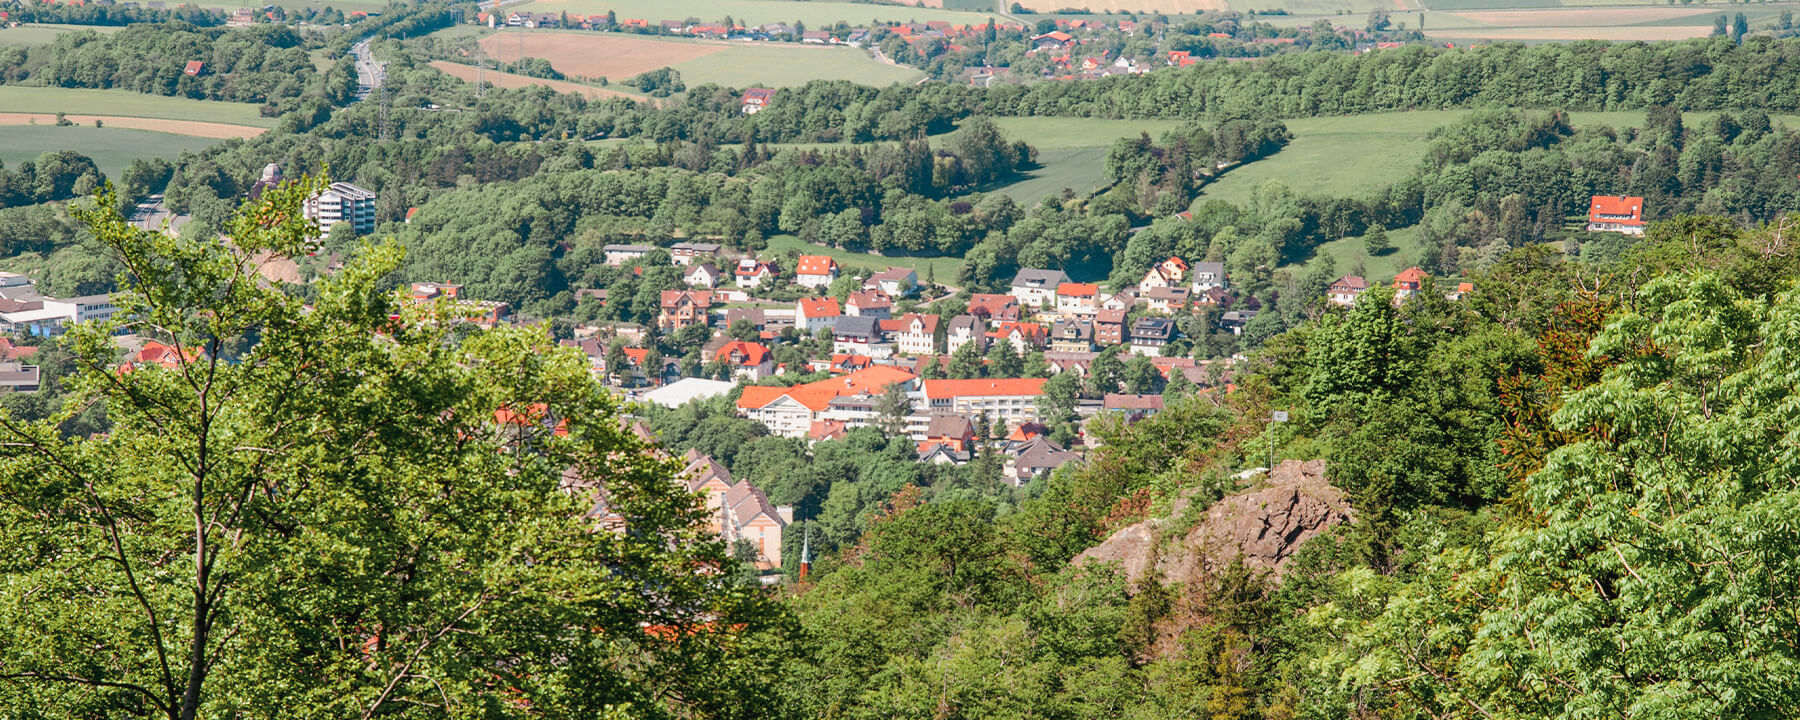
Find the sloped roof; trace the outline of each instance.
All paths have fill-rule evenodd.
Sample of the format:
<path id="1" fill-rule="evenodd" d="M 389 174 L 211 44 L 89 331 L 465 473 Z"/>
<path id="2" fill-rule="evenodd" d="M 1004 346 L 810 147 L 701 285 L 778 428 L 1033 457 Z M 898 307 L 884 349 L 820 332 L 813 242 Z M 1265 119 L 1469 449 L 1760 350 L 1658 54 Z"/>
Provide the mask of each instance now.
<path id="1" fill-rule="evenodd" d="M 1040 378 L 1022 378 L 1018 379 L 958 379 L 924 380 L 924 389 L 928 399 L 947 399 L 959 397 L 1002 396 L 1035 396 L 1041 394 L 1043 384 L 1047 381 Z"/>
<path id="2" fill-rule="evenodd" d="M 1643 225 L 1642 214 L 1643 197 L 1627 196 L 1592 196 L 1590 210 L 1590 220 L 1610 222 L 1626 225 Z M 1627 216 L 1626 220 L 1616 217 L 1602 218 L 1602 216 Z"/>
<path id="3" fill-rule="evenodd" d="M 1075 297 L 1094 297 L 1098 295 L 1099 289 L 1097 284 L 1065 282 L 1058 285 L 1057 292 L 1058 296 Z"/>
<path id="4" fill-rule="evenodd" d="M 834 317 L 841 314 L 837 301 L 829 297 L 813 297 L 809 298 L 800 298 L 797 302 L 800 316 L 809 318 L 822 317 Z"/>
<path id="5" fill-rule="evenodd" d="M 967 437 L 974 434 L 973 424 L 968 418 L 957 415 L 937 414 L 930 417 L 926 432 L 926 437 L 959 438 Z"/>
<path id="6" fill-rule="evenodd" d="M 734 353 L 741 354 L 743 358 L 742 365 L 749 366 L 761 365 L 770 358 L 771 352 L 769 348 L 759 343 L 740 341 L 735 341 L 724 344 L 714 355 L 716 362 L 730 363 Z"/>
<path id="7" fill-rule="evenodd" d="M 800 255 L 797 260 L 796 275 L 828 275 L 838 270 L 838 266 L 834 259 L 821 255 Z"/>
<path id="8" fill-rule="evenodd" d="M 1054 270 L 1027 268 L 1019 271 L 1011 283 L 1011 287 L 1018 287 L 1039 286 L 1052 287 L 1070 280 L 1065 273 L 1059 270 Z"/>
<path id="9" fill-rule="evenodd" d="M 888 385 L 897 382 L 909 382 L 918 376 L 904 370 L 889 366 L 874 366 L 846 375 L 791 387 L 746 386 L 736 406 L 743 409 L 756 409 L 764 407 L 785 396 L 816 412 L 824 410 L 832 399 L 846 395 L 878 392 Z"/>
<path id="10" fill-rule="evenodd" d="M 1416 266 L 1407 269 L 1398 274 L 1394 280 L 1396 286 L 1401 283 L 1419 283 L 1429 276 L 1423 270 Z"/>

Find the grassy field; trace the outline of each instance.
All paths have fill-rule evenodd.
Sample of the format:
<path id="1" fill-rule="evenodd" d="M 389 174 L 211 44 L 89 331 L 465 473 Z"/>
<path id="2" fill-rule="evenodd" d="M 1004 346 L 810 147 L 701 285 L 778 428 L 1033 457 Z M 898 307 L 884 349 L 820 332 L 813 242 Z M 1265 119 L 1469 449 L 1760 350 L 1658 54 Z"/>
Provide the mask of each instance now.
<path id="1" fill-rule="evenodd" d="M 172 159 L 185 150 L 197 150 L 215 144 L 218 140 L 142 130 L 80 126 L 61 127 L 41 125 L 37 126 L 0 126 L 0 159 L 10 168 L 48 151 L 72 150 L 91 157 L 109 177 L 116 179 L 127 164 L 134 158 L 164 157 Z"/>
<path id="2" fill-rule="evenodd" d="M 997 14 L 892 5 L 840 2 L 797 2 L 790 0 L 537 0 L 522 5 L 508 6 L 506 11 L 543 12 L 566 12 L 579 15 L 600 14 L 613 10 L 620 19 L 677 20 L 693 17 L 706 21 L 717 21 L 729 16 L 741 24 L 753 25 L 780 22 L 802 22 L 813 28 L 842 21 L 854 24 L 865 24 L 871 21 L 924 22 L 938 20 L 959 24 L 978 24 Z"/>
<path id="3" fill-rule="evenodd" d="M 1349 237 L 1327 243 L 1317 248 L 1313 257 L 1303 264 L 1310 267 L 1323 262 L 1328 257 L 1335 259 L 1335 267 L 1338 274 L 1356 274 L 1360 262 L 1362 276 L 1374 283 L 1386 281 L 1408 267 L 1419 264 L 1418 230 L 1416 226 L 1388 231 L 1388 236 L 1392 249 L 1378 256 L 1367 256 L 1362 237 Z"/>
<path id="4" fill-rule="evenodd" d="M 662 38 L 615 33 L 557 31 L 505 31 L 485 36 L 480 43 L 488 56 L 507 63 L 524 56 L 546 59 L 564 75 L 594 79 L 606 77 L 615 83 L 667 65 L 681 72 L 685 84 L 691 87 L 709 83 L 732 87 L 771 86 L 776 87 L 800 85 L 816 79 L 839 79 L 877 86 L 915 82 L 924 75 L 915 69 L 881 63 L 859 49 L 778 43 L 725 42 Z"/>
<path id="5" fill-rule="evenodd" d="M 102 34 L 110 34 L 117 31 L 120 27 L 96 26 L 82 26 L 51 24 L 26 24 L 11 28 L 0 28 L 0 45 L 35 46 L 51 44 L 58 35 L 66 32 L 84 30 L 94 30 Z"/>
<path id="6" fill-rule="evenodd" d="M 939 284 L 954 283 L 957 273 L 963 262 L 960 257 L 894 257 L 855 252 L 834 248 L 827 248 L 806 243 L 796 236 L 783 234 L 767 237 L 768 252 L 773 253 L 793 249 L 805 254 L 819 254 L 831 256 L 842 266 L 867 268 L 878 271 L 891 267 L 903 267 L 912 268 L 923 282 L 929 276 L 933 276 Z"/>
<path id="7" fill-rule="evenodd" d="M 139 93 L 123 90 L 100 90 L 9 86 L 0 86 L 0 110 L 11 113 L 57 113 L 202 121 L 264 128 L 273 127 L 277 119 L 260 116 L 258 106 L 253 104 L 197 100 Z"/>
<path id="8" fill-rule="evenodd" d="M 1360 194 L 1370 188 L 1383 186 L 1410 173 L 1424 154 L 1428 132 L 1460 117 L 1465 111 L 1425 111 L 1340 117 L 1294 119 L 1285 121 L 1295 139 L 1273 156 L 1228 170 L 1220 179 L 1205 187 L 1204 196 L 1242 204 L 1248 201 L 1254 189 L 1268 180 L 1279 180 L 1304 193 L 1339 196 Z"/>

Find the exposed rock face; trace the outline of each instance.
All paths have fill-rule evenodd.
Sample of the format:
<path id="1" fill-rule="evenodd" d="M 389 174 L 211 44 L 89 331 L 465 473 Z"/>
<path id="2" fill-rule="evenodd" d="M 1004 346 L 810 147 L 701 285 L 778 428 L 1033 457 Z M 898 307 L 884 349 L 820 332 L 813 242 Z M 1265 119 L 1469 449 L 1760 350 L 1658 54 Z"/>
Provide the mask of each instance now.
<path id="1" fill-rule="evenodd" d="M 1352 519 L 1351 509 L 1340 491 L 1325 480 L 1323 459 L 1305 462 L 1289 460 L 1277 465 L 1262 486 L 1224 498 L 1208 508 L 1199 524 L 1178 540 L 1160 541 L 1167 519 L 1152 519 L 1123 528 L 1099 545 L 1082 552 L 1073 562 L 1116 562 L 1134 584 L 1153 567 L 1160 570 L 1166 583 L 1191 583 L 1212 574 L 1241 556 L 1246 566 L 1281 576 L 1289 559 L 1303 543 L 1335 525 Z M 1185 502 L 1177 502 L 1173 515 L 1179 518 L 1185 508 Z"/>

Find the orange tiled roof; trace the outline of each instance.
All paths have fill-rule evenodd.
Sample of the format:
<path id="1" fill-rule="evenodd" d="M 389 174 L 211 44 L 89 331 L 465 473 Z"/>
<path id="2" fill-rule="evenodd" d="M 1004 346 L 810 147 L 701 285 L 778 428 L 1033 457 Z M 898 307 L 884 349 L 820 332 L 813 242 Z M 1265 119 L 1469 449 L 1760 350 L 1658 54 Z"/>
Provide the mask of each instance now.
<path id="1" fill-rule="evenodd" d="M 1039 378 L 1024 378 L 1020 379 L 963 379 L 929 380 L 924 381 L 925 395 L 930 399 L 942 399 L 972 396 L 995 396 L 1036 395 L 1041 394 L 1042 387 L 1046 380 Z"/>
<path id="2" fill-rule="evenodd" d="M 831 257 L 819 255 L 802 255 L 798 257 L 796 275 L 827 275 L 837 270 L 837 263 Z"/>

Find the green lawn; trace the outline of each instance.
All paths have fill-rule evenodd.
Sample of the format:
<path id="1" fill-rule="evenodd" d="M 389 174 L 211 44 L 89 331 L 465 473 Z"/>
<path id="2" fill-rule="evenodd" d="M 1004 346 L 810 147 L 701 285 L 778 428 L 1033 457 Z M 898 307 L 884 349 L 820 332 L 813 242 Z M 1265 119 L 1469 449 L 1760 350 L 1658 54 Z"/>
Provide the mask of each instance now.
<path id="1" fill-rule="evenodd" d="M 753 25 L 779 22 L 792 23 L 798 21 L 815 28 L 842 21 L 854 24 L 866 24 L 872 21 L 924 22 L 938 20 L 959 24 L 978 24 L 995 14 L 878 4 L 839 2 L 797 2 L 790 0 L 537 0 L 526 4 L 506 7 L 505 11 L 542 12 L 567 12 L 580 15 L 601 14 L 611 10 L 621 19 L 678 20 L 695 17 L 705 21 L 717 21 L 729 16 L 740 24 Z"/>
<path id="2" fill-rule="evenodd" d="M 25 24 L 12 28 L 0 28 L 0 45 L 37 46 L 50 44 L 59 35 L 69 31 L 93 30 L 103 34 L 110 34 L 121 28 L 114 26 L 84 26 L 53 24 Z"/>
<path id="3" fill-rule="evenodd" d="M 995 118 L 995 123 L 1011 140 L 1023 139 L 1038 149 L 1109 148 L 1116 139 L 1148 132 L 1153 138 L 1160 139 L 1161 135 L 1180 126 L 1183 121 L 1173 120 L 1125 120 L 1082 118 L 1040 117 Z"/>
<path id="4" fill-rule="evenodd" d="M 881 63 L 857 48 L 825 48 L 772 43 L 759 43 L 752 45 L 735 45 L 720 52 L 674 65 L 689 88 L 712 82 L 727 87 L 765 86 L 770 87 L 798 86 L 819 79 L 845 80 L 879 87 L 898 83 L 911 84 L 924 77 L 923 73 L 912 68 Z"/>
<path id="5" fill-rule="evenodd" d="M 140 93 L 124 90 L 99 90 L 11 86 L 0 86 L 0 112 L 60 113 L 203 121 L 262 127 L 274 127 L 277 119 L 261 117 L 256 104 L 197 100 Z"/>
<path id="6" fill-rule="evenodd" d="M 795 236 L 783 234 L 771 236 L 767 239 L 768 252 L 772 253 L 794 249 L 806 254 L 818 254 L 833 257 L 843 266 L 858 267 L 880 270 L 890 267 L 912 267 L 922 282 L 934 274 L 937 284 L 953 283 L 963 262 L 960 257 L 892 257 L 818 246 L 807 243 Z"/>
<path id="7" fill-rule="evenodd" d="M 1318 247 L 1313 256 L 1303 264 L 1309 267 L 1322 262 L 1325 257 L 1333 257 L 1337 274 L 1356 274 L 1359 262 L 1361 266 L 1361 275 L 1372 282 L 1385 282 L 1408 267 L 1419 264 L 1418 230 L 1415 226 L 1388 231 L 1388 236 L 1392 249 L 1378 256 L 1367 256 L 1362 237 L 1350 237 L 1330 242 Z"/>
<path id="8" fill-rule="evenodd" d="M 1460 117 L 1466 111 L 1425 111 L 1340 117 L 1295 119 L 1285 121 L 1295 139 L 1273 156 L 1230 169 L 1203 190 L 1204 197 L 1242 204 L 1248 201 L 1254 189 L 1269 180 L 1278 180 L 1302 193 L 1340 196 L 1365 194 L 1368 190 L 1386 185 L 1411 173 L 1425 152 L 1428 132 Z"/>
<path id="9" fill-rule="evenodd" d="M 10 168 L 50 150 L 72 150 L 92 158 L 109 177 L 116 180 L 129 161 L 138 158 L 162 157 L 172 159 L 183 151 L 203 149 L 221 140 L 140 130 L 105 127 L 79 126 L 24 125 L 20 126 L 0 126 L 0 161 Z"/>
<path id="10" fill-rule="evenodd" d="M 1034 205 L 1046 196 L 1058 194 L 1067 187 L 1079 195 L 1085 195 L 1099 188 L 1106 181 L 1104 164 L 1108 150 L 1103 148 L 1040 150 L 1038 157 L 1040 168 L 1027 173 L 1027 178 L 1004 185 L 982 189 L 986 191 L 1006 194 L 1022 205 Z"/>

